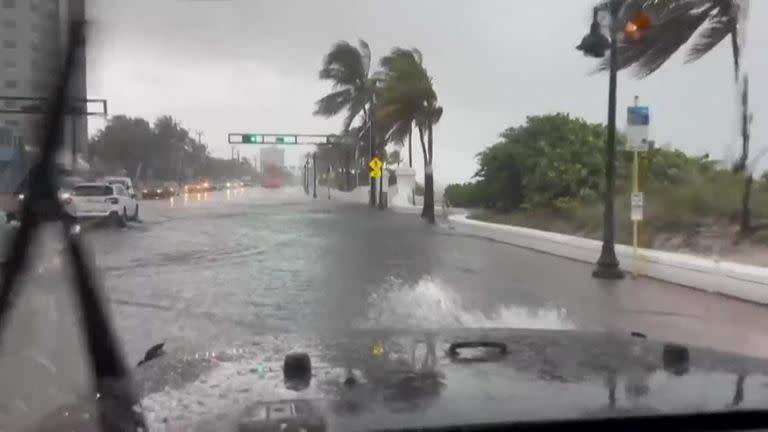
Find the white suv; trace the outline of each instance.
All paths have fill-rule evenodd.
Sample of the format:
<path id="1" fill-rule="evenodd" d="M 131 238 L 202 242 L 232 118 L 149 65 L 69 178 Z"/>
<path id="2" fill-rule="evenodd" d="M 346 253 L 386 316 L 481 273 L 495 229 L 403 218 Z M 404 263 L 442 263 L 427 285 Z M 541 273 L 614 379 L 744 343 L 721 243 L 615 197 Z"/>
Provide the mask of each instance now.
<path id="1" fill-rule="evenodd" d="M 119 226 L 125 226 L 128 219 L 128 210 L 134 201 L 124 187 L 120 184 L 94 183 L 83 183 L 73 187 L 68 196 L 63 199 L 64 210 L 76 219 L 97 218 L 110 218 Z"/>
<path id="2" fill-rule="evenodd" d="M 105 177 L 101 180 L 108 185 L 113 185 L 117 184 L 122 186 L 126 191 L 130 200 L 127 206 L 128 211 L 127 216 L 128 220 L 135 221 L 139 219 L 139 207 L 138 196 L 130 178 L 128 177 Z"/>

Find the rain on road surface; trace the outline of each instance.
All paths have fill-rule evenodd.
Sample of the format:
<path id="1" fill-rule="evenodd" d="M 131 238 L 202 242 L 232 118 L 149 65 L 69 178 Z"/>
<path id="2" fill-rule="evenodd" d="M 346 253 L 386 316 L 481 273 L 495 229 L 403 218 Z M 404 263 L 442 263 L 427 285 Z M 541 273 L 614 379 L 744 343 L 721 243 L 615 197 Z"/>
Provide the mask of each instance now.
<path id="1" fill-rule="evenodd" d="M 768 308 L 651 280 L 597 281 L 590 276 L 592 266 L 496 242 L 457 235 L 446 226 L 428 227 L 416 215 L 380 211 L 325 198 L 310 200 L 299 190 L 270 191 L 259 188 L 176 197 L 173 201 L 141 202 L 142 223 L 131 224 L 127 229 L 90 229 L 85 236 L 95 259 L 112 309 L 115 326 L 133 365 L 150 345 L 164 340 L 169 349 L 214 350 L 261 335 L 330 332 L 352 327 L 484 327 L 579 328 L 645 332 L 651 338 L 678 341 L 768 357 Z M 71 354 L 80 349 L 69 302 L 68 277 L 51 241 L 38 254 L 27 292 L 11 322 L 0 359 L 0 379 L 26 380 L 19 367 L 33 358 L 45 366 L 56 379 L 84 372 L 82 357 Z"/>
<path id="2" fill-rule="evenodd" d="M 142 223 L 123 230 L 95 229 L 87 235 L 113 309 L 116 325 L 132 362 L 157 340 L 206 350 L 264 333 L 301 333 L 364 326 L 589 328 L 643 331 L 653 338 L 669 339 L 768 356 L 768 309 L 652 280 L 599 281 L 591 278 L 589 265 L 491 241 L 457 235 L 445 227 L 429 228 L 415 215 L 381 212 L 359 205 L 345 204 L 322 197 L 314 202 L 297 190 L 272 191 L 258 188 L 178 197 L 171 201 L 142 201 Z"/>

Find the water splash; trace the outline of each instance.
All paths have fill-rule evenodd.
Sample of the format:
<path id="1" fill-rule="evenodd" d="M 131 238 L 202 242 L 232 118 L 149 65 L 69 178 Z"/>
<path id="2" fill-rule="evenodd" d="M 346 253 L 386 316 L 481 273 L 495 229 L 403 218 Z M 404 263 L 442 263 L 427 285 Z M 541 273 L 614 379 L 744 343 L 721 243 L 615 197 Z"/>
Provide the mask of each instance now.
<path id="1" fill-rule="evenodd" d="M 370 297 L 367 319 L 358 326 L 365 328 L 406 328 L 410 329 L 463 328 L 520 328 L 543 329 L 568 329 L 575 328 L 573 322 L 568 319 L 565 310 L 560 308 L 540 308 L 515 305 L 502 305 L 489 314 L 466 307 L 459 294 L 443 282 L 426 277 L 411 285 L 393 278 L 388 281 L 386 286 Z"/>

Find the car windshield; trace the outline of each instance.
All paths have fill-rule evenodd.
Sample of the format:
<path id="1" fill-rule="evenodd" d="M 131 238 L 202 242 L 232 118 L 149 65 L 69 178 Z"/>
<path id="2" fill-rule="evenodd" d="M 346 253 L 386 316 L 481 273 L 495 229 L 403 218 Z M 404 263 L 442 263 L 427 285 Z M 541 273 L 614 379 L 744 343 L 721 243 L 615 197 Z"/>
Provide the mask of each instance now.
<path id="1" fill-rule="evenodd" d="M 619 417 L 664 413 L 706 413 L 768 407 L 768 111 L 766 89 L 768 28 L 754 18 L 768 17 L 768 0 L 186 0 L 0 0 L 0 192 L 0 276 L 5 281 L 0 292 L 0 430 L 27 430 L 63 408 L 120 386 L 121 398 L 135 404 L 152 430 L 231 430 L 248 414 L 273 412 L 254 403 L 284 401 L 286 417 L 304 416 L 303 402 L 338 429 L 423 428 L 448 424 Z M 283 373 L 297 364 L 312 371 L 302 387 Z M 96 309 L 107 319 L 88 319 Z"/>
<path id="2" fill-rule="evenodd" d="M 81 185 L 73 188 L 70 195 L 77 196 L 87 197 L 92 196 L 109 196 L 114 194 L 112 186 L 102 185 Z"/>
<path id="3" fill-rule="evenodd" d="M 106 182 L 107 184 L 112 185 L 120 185 L 126 187 L 128 184 L 128 182 L 124 180 L 122 180 L 108 179 Z"/>

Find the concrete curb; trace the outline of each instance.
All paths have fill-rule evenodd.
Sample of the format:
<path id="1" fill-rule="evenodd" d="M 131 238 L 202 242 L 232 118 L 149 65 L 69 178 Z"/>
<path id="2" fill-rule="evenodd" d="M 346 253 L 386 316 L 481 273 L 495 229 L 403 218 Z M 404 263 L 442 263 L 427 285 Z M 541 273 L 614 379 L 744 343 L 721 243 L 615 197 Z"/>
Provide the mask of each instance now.
<path id="1" fill-rule="evenodd" d="M 768 304 L 768 268 L 734 263 L 675 253 L 640 248 L 637 260 L 633 259 L 632 248 L 625 245 L 616 245 L 616 254 L 624 270 L 633 270 L 641 275 L 697 289 L 763 304 Z M 453 224 L 454 230 L 459 233 L 482 237 L 587 263 L 594 263 L 599 255 L 601 242 L 579 237 L 521 227 L 489 223 L 470 219 L 465 215 L 452 215 L 448 218 Z"/>

